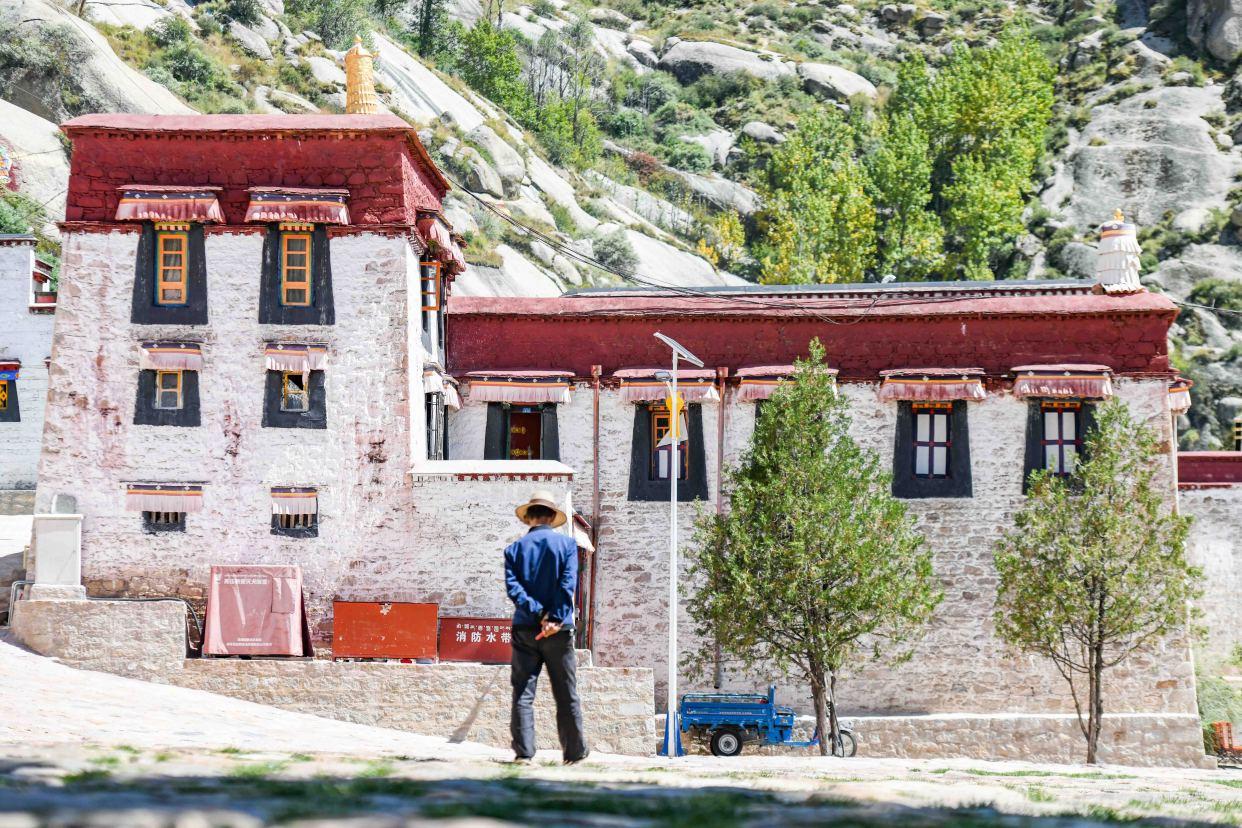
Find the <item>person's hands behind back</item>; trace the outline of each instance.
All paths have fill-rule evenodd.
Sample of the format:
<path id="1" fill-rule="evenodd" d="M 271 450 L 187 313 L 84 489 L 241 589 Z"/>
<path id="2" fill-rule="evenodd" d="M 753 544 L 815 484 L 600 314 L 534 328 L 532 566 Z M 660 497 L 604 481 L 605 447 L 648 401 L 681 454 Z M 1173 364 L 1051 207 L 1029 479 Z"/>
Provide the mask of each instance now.
<path id="1" fill-rule="evenodd" d="M 546 618 L 541 621 L 541 632 L 536 636 L 536 640 L 540 640 L 546 638 L 556 635 L 562 629 L 562 625 Z"/>

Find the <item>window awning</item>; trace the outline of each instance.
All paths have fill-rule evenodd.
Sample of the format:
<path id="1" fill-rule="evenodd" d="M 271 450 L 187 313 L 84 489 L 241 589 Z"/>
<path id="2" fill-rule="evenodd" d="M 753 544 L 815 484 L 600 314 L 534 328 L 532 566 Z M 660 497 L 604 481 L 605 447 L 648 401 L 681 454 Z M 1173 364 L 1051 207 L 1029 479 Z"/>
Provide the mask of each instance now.
<path id="1" fill-rule="evenodd" d="M 466 264 L 462 250 L 453 233 L 450 225 L 437 213 L 420 213 L 416 223 L 418 233 L 436 258 L 440 261 L 454 274 L 464 271 Z"/>
<path id="2" fill-rule="evenodd" d="M 621 399 L 626 402 L 645 402 L 662 401 L 666 399 L 668 390 L 664 382 L 656 378 L 657 373 L 669 369 L 653 368 L 618 369 L 613 375 L 620 383 Z M 715 385 L 716 372 L 711 369 L 686 369 L 677 371 L 678 391 L 687 403 L 709 401 L 717 402 L 721 399 Z"/>
<path id="3" fill-rule="evenodd" d="M 167 341 L 148 341 L 141 343 L 140 369 L 146 370 L 178 371 L 183 370 L 202 371 L 202 352 L 200 343 Z"/>
<path id="4" fill-rule="evenodd" d="M 128 484 L 126 495 L 126 509 L 132 511 L 178 512 L 199 512 L 202 507 L 202 486 L 190 484 Z"/>
<path id="5" fill-rule="evenodd" d="M 541 404 L 545 403 L 566 404 L 571 403 L 572 372 L 561 371 L 514 370 L 510 371 L 478 371 L 467 373 L 464 378 L 468 385 L 468 398 L 475 402 L 504 402 L 528 404 Z"/>
<path id="6" fill-rule="evenodd" d="M 245 222 L 279 222 L 284 221 L 306 223 L 346 225 L 350 223 L 346 204 L 349 194 L 349 190 L 281 187 L 253 187 L 248 190 L 251 196 L 245 217 Z"/>
<path id="7" fill-rule="evenodd" d="M 1015 367 L 1013 371 L 1015 375 L 1013 390 L 1014 396 L 1019 398 L 1038 397 L 1086 399 L 1107 399 L 1112 396 L 1111 371 L 1107 366 L 1088 364 L 1055 364 L 1051 365 L 1028 365 Z"/>
<path id="8" fill-rule="evenodd" d="M 1187 412 L 1191 405 L 1190 389 L 1194 383 L 1190 380 L 1182 377 L 1178 377 L 1169 384 L 1169 407 L 1172 412 L 1178 414 Z"/>
<path id="9" fill-rule="evenodd" d="M 460 410 L 462 404 L 461 399 L 456 387 L 457 383 L 452 377 L 447 377 L 435 368 L 426 368 L 424 372 L 424 394 L 442 394 L 445 407 L 455 410 Z"/>
<path id="10" fill-rule="evenodd" d="M 314 370 L 325 370 L 327 350 L 326 346 L 320 345 L 293 343 L 270 343 L 265 346 L 265 364 L 267 370 L 308 374 Z"/>
<path id="11" fill-rule="evenodd" d="M 218 200 L 219 187 L 206 186 L 131 185 L 118 188 L 121 194 L 116 213 L 116 221 L 152 221 L 211 222 L 224 223 L 224 218 Z"/>
<path id="12" fill-rule="evenodd" d="M 16 381 L 19 376 L 21 365 L 20 360 L 8 359 L 10 360 L 0 360 L 0 380 Z"/>
<path id="13" fill-rule="evenodd" d="M 739 380 L 738 389 L 735 399 L 740 402 L 766 400 L 781 383 L 789 381 L 795 369 L 794 365 L 768 365 L 766 366 L 749 366 L 738 369 L 735 375 Z M 836 369 L 827 369 L 835 378 Z"/>
<path id="14" fill-rule="evenodd" d="M 976 368 L 919 368 L 887 370 L 879 373 L 882 379 L 879 395 L 881 402 L 904 401 L 928 402 L 960 400 L 981 401 L 987 397 L 983 384 L 984 370 Z"/>
<path id="15" fill-rule="evenodd" d="M 273 515 L 316 515 L 318 511 L 317 489 L 308 487 L 272 487 L 271 492 L 271 507 Z"/>

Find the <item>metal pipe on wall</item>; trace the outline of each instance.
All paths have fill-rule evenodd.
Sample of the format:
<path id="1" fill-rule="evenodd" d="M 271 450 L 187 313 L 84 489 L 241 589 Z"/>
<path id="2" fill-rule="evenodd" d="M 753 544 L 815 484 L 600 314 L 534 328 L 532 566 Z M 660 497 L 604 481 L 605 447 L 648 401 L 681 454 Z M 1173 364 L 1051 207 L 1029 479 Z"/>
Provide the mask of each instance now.
<path id="1" fill-rule="evenodd" d="M 726 417 L 726 397 L 728 368 L 717 368 L 718 391 L 720 399 L 718 405 L 718 430 L 716 476 L 716 511 L 718 516 L 722 516 L 724 512 L 723 505 L 723 475 Z M 723 682 L 723 653 L 718 636 L 714 644 L 714 664 L 713 681 L 715 689 L 721 689 Z"/>
<path id="2" fill-rule="evenodd" d="M 586 649 L 593 649 L 593 632 L 595 616 L 596 575 L 599 565 L 599 539 L 601 518 L 600 513 L 600 474 L 599 470 L 600 400 L 602 365 L 592 365 L 591 370 L 593 386 L 593 459 L 592 514 L 591 523 L 592 543 L 595 549 L 591 557 L 590 590 L 588 601 L 588 626 L 586 638 Z"/>

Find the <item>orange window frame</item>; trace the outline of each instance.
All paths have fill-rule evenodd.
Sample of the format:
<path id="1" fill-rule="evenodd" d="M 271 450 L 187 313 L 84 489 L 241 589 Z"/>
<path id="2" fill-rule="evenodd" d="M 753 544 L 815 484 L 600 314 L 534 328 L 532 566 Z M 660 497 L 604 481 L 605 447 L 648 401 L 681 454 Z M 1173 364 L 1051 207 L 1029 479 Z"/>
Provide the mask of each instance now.
<path id="1" fill-rule="evenodd" d="M 155 408 L 162 410 L 180 410 L 183 406 L 182 371 L 160 370 L 156 372 L 155 393 Z M 170 391 L 176 392 L 176 406 L 166 406 L 162 405 L 163 394 Z M 176 382 L 174 387 L 164 387 L 163 382 L 164 376 L 174 375 Z"/>
<path id="2" fill-rule="evenodd" d="M 303 232 L 283 232 L 281 236 L 281 305 L 292 307 L 308 307 L 312 305 L 311 265 L 312 234 Z M 288 261 L 290 253 L 303 256 L 304 265 L 290 265 Z M 304 300 L 291 300 L 288 293 L 293 290 L 304 290 Z M 304 250 L 289 250 L 292 241 L 300 241 L 304 243 Z M 297 275 L 301 278 L 290 278 Z"/>
<path id="3" fill-rule="evenodd" d="M 302 377 L 300 372 L 282 372 L 281 381 L 281 410 L 287 412 L 305 412 L 310 410 L 309 399 L 309 377 L 302 388 L 292 385 L 290 378 L 295 376 Z M 299 398 L 303 400 L 301 407 L 295 408 L 288 407 L 290 398 Z M 293 394 L 289 391 L 293 388 Z"/>
<path id="4" fill-rule="evenodd" d="M 660 442 L 668 433 L 671 427 L 672 417 L 668 407 L 663 404 L 654 404 L 650 407 L 651 439 L 651 450 L 649 475 L 652 480 L 666 479 L 658 477 L 658 446 Z M 677 453 L 680 461 L 678 479 L 684 480 L 688 479 L 690 452 L 689 433 L 683 434 Z M 682 421 L 682 426 L 688 428 L 688 417 Z"/>
<path id="5" fill-rule="evenodd" d="M 188 233 L 180 232 L 158 231 L 157 236 L 156 281 L 155 303 L 162 306 L 182 306 L 188 304 L 188 269 L 187 265 L 188 247 Z M 163 296 L 166 289 L 179 291 L 182 298 L 178 301 L 168 300 Z M 165 256 L 177 256 L 179 261 L 176 265 L 165 262 Z M 179 242 L 179 249 L 169 251 L 168 244 L 174 240 Z M 176 274 L 180 279 L 170 279 L 171 274 Z"/>
<path id="6" fill-rule="evenodd" d="M 420 276 L 421 309 L 425 312 L 439 311 L 441 304 L 441 263 L 437 261 L 424 261 L 419 264 L 421 269 Z"/>

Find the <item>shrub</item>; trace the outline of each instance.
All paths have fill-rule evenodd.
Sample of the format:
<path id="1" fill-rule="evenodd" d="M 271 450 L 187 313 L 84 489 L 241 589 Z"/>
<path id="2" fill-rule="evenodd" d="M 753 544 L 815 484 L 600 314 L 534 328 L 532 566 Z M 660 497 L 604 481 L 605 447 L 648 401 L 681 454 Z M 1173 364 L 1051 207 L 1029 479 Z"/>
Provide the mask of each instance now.
<path id="1" fill-rule="evenodd" d="M 192 43 L 177 43 L 167 49 L 162 58 L 162 65 L 179 81 L 204 87 L 217 87 L 223 79 L 218 65 L 198 46 Z"/>
<path id="2" fill-rule="evenodd" d="M 1190 302 L 1233 312 L 1217 314 L 1219 320 L 1226 328 L 1237 329 L 1242 328 L 1242 305 L 1242 283 L 1216 278 L 1209 278 L 1196 283 L 1190 292 L 1188 298 Z"/>
<path id="3" fill-rule="evenodd" d="M 166 48 L 174 44 L 187 42 L 193 39 L 193 31 L 188 21 L 179 15 L 173 14 L 150 27 L 147 31 L 148 37 L 159 47 Z"/>
<path id="4" fill-rule="evenodd" d="M 532 5 L 532 9 L 536 15 L 546 18 L 554 18 L 556 15 L 556 5 L 549 0 L 536 0 Z"/>
<path id="5" fill-rule="evenodd" d="M 706 149 L 698 143 L 679 139 L 674 139 L 663 148 L 666 161 L 670 166 L 691 172 L 702 173 L 709 171 L 712 165 L 712 158 Z"/>
<path id="6" fill-rule="evenodd" d="M 650 136 L 652 132 L 652 127 L 648 117 L 638 110 L 622 107 L 604 113 L 601 117 L 601 125 L 608 134 L 620 138 L 643 137 Z"/>
<path id="7" fill-rule="evenodd" d="M 600 263 L 613 270 L 626 275 L 634 275 L 638 262 L 638 258 L 624 230 L 619 228 L 594 242 L 594 256 Z"/>

